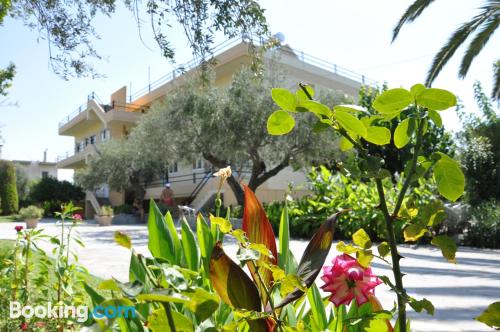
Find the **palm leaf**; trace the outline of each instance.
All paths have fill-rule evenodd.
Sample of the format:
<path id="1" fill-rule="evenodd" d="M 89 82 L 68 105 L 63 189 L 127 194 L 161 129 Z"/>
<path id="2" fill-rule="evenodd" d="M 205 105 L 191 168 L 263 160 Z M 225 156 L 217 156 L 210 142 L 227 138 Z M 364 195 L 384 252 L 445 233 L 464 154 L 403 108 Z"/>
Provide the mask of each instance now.
<path id="1" fill-rule="evenodd" d="M 470 35 L 473 32 L 488 18 L 481 15 L 477 15 L 470 21 L 465 23 L 458 29 L 454 32 L 447 42 L 434 57 L 433 62 L 427 76 L 426 81 L 426 85 L 430 86 L 435 79 L 443 68 L 455 53 L 457 49 L 461 46 Z"/>
<path id="2" fill-rule="evenodd" d="M 425 9 L 435 0 L 417 0 L 411 5 L 410 5 L 406 11 L 400 19 L 398 23 L 393 30 L 392 43 L 396 39 L 401 29 L 406 23 L 410 23 L 420 16 Z"/>
<path id="3" fill-rule="evenodd" d="M 494 78 L 493 76 L 494 82 L 492 94 L 492 98 L 497 101 L 500 100 L 500 60 L 498 60 L 494 63 L 493 68 L 494 66 Z"/>
<path id="4" fill-rule="evenodd" d="M 489 17 L 482 25 L 482 29 L 475 37 L 470 44 L 463 58 L 460 66 L 459 75 L 460 78 L 464 78 L 466 75 L 474 58 L 479 54 L 498 27 L 500 23 L 499 16 L 496 12 L 498 8 L 489 8 L 483 12 L 482 17 Z"/>

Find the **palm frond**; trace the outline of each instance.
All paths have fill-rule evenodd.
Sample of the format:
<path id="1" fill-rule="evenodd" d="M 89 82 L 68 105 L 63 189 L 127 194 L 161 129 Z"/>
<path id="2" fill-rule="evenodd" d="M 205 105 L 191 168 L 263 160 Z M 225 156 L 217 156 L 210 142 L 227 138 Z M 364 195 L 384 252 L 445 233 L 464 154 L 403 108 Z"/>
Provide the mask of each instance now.
<path id="1" fill-rule="evenodd" d="M 493 81 L 494 81 L 492 94 L 491 96 L 493 100 L 500 101 L 500 60 L 497 60 L 495 64 L 494 62 L 493 69 Z"/>
<path id="2" fill-rule="evenodd" d="M 425 9 L 435 0 L 417 0 L 411 5 L 410 5 L 406 11 L 400 19 L 398 23 L 393 30 L 392 43 L 396 39 L 401 29 L 406 23 L 410 23 L 420 16 Z"/>
<path id="3" fill-rule="evenodd" d="M 482 25 L 482 29 L 475 37 L 470 44 L 462 60 L 459 71 L 459 77 L 463 79 L 466 75 L 474 58 L 480 53 L 490 38 L 494 33 L 500 24 L 500 17 L 498 11 L 499 11 L 498 7 L 494 8 L 488 8 L 480 15 L 484 17 L 488 17 Z"/>
<path id="4" fill-rule="evenodd" d="M 427 75 L 426 81 L 426 85 L 430 86 L 435 79 L 443 68 L 451 58 L 459 47 L 461 46 L 470 35 L 473 32 L 488 18 L 477 14 L 471 21 L 470 21 L 463 24 L 453 33 L 447 42 L 434 57 L 431 67 Z"/>

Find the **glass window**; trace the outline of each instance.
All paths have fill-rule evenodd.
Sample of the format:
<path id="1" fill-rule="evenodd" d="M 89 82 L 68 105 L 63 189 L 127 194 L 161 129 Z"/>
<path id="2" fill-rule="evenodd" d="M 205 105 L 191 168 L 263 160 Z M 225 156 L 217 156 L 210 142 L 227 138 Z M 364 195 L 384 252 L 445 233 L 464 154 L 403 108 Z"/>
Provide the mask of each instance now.
<path id="1" fill-rule="evenodd" d="M 178 164 L 179 163 L 175 162 L 171 164 L 170 163 L 168 168 L 169 172 L 170 173 L 177 173 L 178 171 Z"/>
<path id="2" fill-rule="evenodd" d="M 42 178 L 47 178 L 49 175 L 48 171 L 42 171 Z"/>
<path id="3" fill-rule="evenodd" d="M 96 135 L 92 135 L 91 137 L 90 135 L 90 144 L 95 144 L 96 142 Z"/>
<path id="4" fill-rule="evenodd" d="M 110 137 L 110 131 L 109 129 L 105 129 L 101 131 L 101 141 L 107 141 Z"/>

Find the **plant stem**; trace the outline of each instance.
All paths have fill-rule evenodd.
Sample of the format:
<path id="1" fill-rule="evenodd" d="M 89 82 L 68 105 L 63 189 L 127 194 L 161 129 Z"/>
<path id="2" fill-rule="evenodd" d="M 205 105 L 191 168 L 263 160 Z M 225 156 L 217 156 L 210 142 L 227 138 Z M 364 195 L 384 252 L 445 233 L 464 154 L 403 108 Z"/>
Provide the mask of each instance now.
<path id="1" fill-rule="evenodd" d="M 380 202 L 380 207 L 383 213 L 385 221 L 387 236 L 390 248 L 392 261 L 392 267 L 397 294 L 398 306 L 398 316 L 400 331 L 406 331 L 406 300 L 405 291 L 403 285 L 400 263 L 401 256 L 399 254 L 393 227 L 393 221 L 397 216 L 402 205 L 403 200 L 410 185 L 416 167 L 418 156 L 420 150 L 423 133 L 423 124 L 422 120 L 417 120 L 417 137 L 411 164 L 400 192 L 393 212 L 391 217 L 388 209 L 383 186 L 381 179 L 376 179 L 376 184 Z"/>
<path id="2" fill-rule="evenodd" d="M 28 303 L 29 291 L 28 292 L 29 283 L 28 279 L 29 269 L 29 257 L 31 248 L 31 234 L 28 233 L 26 236 L 27 242 L 26 254 L 25 267 L 24 283 L 26 296 L 25 294 L 25 305 L 29 304 Z"/>
<path id="3" fill-rule="evenodd" d="M 255 261 L 252 260 L 252 265 L 256 272 L 256 274 L 265 291 L 272 311 L 274 319 L 276 320 L 278 331 L 279 331 L 283 330 L 281 328 L 280 321 L 275 311 L 275 308 L 271 293 L 268 289 L 264 282 L 262 277 L 259 271 L 259 269 L 255 262 Z"/>
<path id="4" fill-rule="evenodd" d="M 406 331 L 406 300 L 403 296 L 404 291 L 400 266 L 399 262 L 401 257 L 398 252 L 391 216 L 390 215 L 387 206 L 384 190 L 381 179 L 375 179 L 380 201 L 380 207 L 383 213 L 385 222 L 388 243 L 390 247 L 392 262 L 392 268 L 396 286 L 398 306 L 398 315 L 400 331 Z"/>

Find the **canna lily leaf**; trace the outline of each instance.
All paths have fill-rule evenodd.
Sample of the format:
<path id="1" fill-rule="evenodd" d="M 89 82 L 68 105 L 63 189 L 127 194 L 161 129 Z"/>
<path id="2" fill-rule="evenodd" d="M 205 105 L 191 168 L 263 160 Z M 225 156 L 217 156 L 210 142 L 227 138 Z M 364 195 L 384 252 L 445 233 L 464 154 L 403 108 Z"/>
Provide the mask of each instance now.
<path id="1" fill-rule="evenodd" d="M 263 261 L 269 264 L 277 265 L 277 256 L 278 258 L 275 236 L 271 225 L 261 204 L 251 189 L 244 185 L 244 207 L 242 227 L 246 234 L 249 242 L 255 244 L 262 244 L 270 250 L 272 257 L 261 255 L 259 261 Z M 264 288 L 256 274 L 256 272 L 252 263 L 248 263 L 247 265 L 263 299 L 263 303 L 267 305 L 267 296 Z M 269 289 L 273 280 L 271 271 L 264 270 L 260 272 L 263 281 Z"/>
<path id="2" fill-rule="evenodd" d="M 257 288 L 248 275 L 244 272 L 242 268 L 229 258 L 225 253 L 220 242 L 217 242 L 212 252 L 210 263 L 210 280 L 215 290 L 221 299 L 227 304 L 236 309 L 242 309 L 259 312 L 261 311 L 261 305 L 259 293 Z M 269 326 L 273 322 L 269 322 L 263 319 L 248 321 L 251 331 L 263 332 L 272 331 Z"/>
<path id="3" fill-rule="evenodd" d="M 302 281 L 306 288 L 311 287 L 320 272 L 330 250 L 333 239 L 335 225 L 338 217 L 343 211 L 341 211 L 333 215 L 327 219 L 313 236 L 305 250 L 297 270 L 297 275 Z M 277 308 L 282 307 L 301 297 L 304 293 L 304 291 L 298 288 L 281 301 Z"/>
<path id="4" fill-rule="evenodd" d="M 226 255 L 220 242 L 217 242 L 212 252 L 210 263 L 210 277 L 213 286 L 217 293 L 224 302 L 233 307 L 239 309 L 243 309 L 255 311 L 261 311 L 260 297 L 256 287 L 248 275 L 234 262 Z"/>

